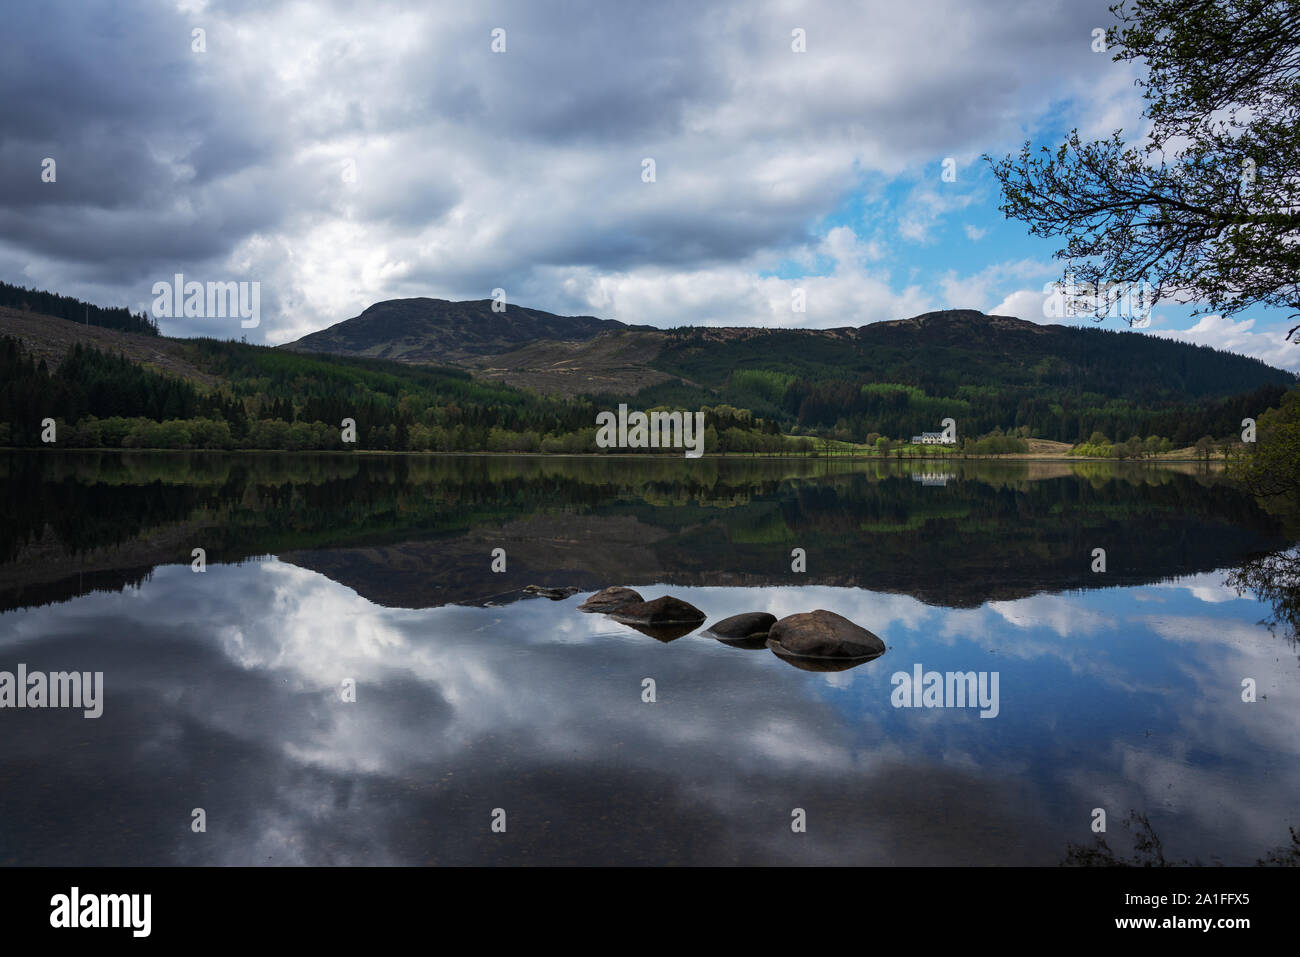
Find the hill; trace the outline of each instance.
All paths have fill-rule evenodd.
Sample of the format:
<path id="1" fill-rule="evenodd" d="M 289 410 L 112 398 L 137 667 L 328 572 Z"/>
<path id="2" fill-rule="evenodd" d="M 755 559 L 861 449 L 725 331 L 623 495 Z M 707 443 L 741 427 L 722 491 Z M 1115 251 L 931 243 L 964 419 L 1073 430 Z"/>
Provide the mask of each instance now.
<path id="1" fill-rule="evenodd" d="M 204 339 L 177 339 L 114 331 L 12 310 L 0 310 L 0 444 L 40 445 L 40 422 L 53 416 L 61 441 L 87 447 L 343 449 L 340 427 L 345 418 L 357 423 L 356 449 L 594 452 L 596 412 L 620 403 L 704 410 L 708 451 L 741 452 L 812 451 L 812 436 L 884 449 L 953 417 L 962 442 L 988 437 L 967 452 L 1028 452 L 1027 438 L 1074 444 L 1101 431 L 1109 443 L 1157 437 L 1186 448 L 1204 436 L 1232 437 L 1243 419 L 1277 405 L 1296 378 L 1253 359 L 1137 334 L 1036 324 L 969 311 L 950 311 L 866 326 L 819 330 L 691 327 L 659 331 L 590 317 L 565 317 L 517 307 L 493 314 L 490 301 L 457 304 L 433 299 L 387 302 L 309 339 L 367 354 L 343 354 Z M 455 364 L 435 364 L 412 356 L 455 357 Z M 404 361 L 370 357 L 369 353 L 401 354 Z"/>
<path id="2" fill-rule="evenodd" d="M 723 387 L 735 369 L 766 369 L 804 379 L 891 383 L 919 388 L 929 395 L 951 395 L 993 387 L 1032 387 L 1041 392 L 1104 396 L 1136 402 L 1191 401 L 1233 395 L 1269 384 L 1292 385 L 1296 376 L 1252 358 L 1135 332 L 1041 324 L 969 310 L 947 310 L 906 319 L 828 330 L 798 330 L 691 327 L 672 331 L 654 366 L 715 388 Z"/>
<path id="3" fill-rule="evenodd" d="M 101 351 L 122 354 L 132 361 L 148 369 L 185 380 L 199 387 L 213 387 L 217 381 L 215 377 L 198 369 L 188 357 L 184 340 L 172 339 L 154 334 L 123 331 L 12 308 L 0 307 L 0 335 L 16 338 L 36 360 L 43 360 L 51 367 L 56 367 L 75 344 L 89 346 Z"/>
<path id="4" fill-rule="evenodd" d="M 626 399 L 642 407 L 730 406 L 783 429 L 861 443 L 881 434 L 899 438 L 934 429 L 951 416 L 965 437 L 1003 432 L 1073 444 L 1099 430 L 1108 436 L 1159 435 L 1188 446 L 1204 435 L 1226 435 L 1277 401 L 1296 376 L 1245 356 L 1140 333 L 1085 326 L 1046 325 L 969 310 L 944 310 L 898 320 L 820 330 L 742 327 L 684 327 L 662 330 L 585 317 L 562 317 L 514 306 L 492 314 L 489 301 L 462 303 L 419 299 L 389 301 L 283 348 L 428 361 L 431 357 L 470 370 L 478 378 L 572 399 L 589 397 L 606 406 Z"/>
<path id="5" fill-rule="evenodd" d="M 638 398 L 642 401 L 690 402 L 704 394 L 804 431 L 834 431 L 835 437 L 861 442 L 873 431 L 897 437 L 935 429 L 943 418 L 954 417 L 963 435 L 979 435 L 995 430 L 1019 430 L 1022 435 L 1074 443 L 1092 433 L 1162 435 L 1188 445 L 1204 434 L 1227 435 L 1244 417 L 1257 415 L 1297 381 L 1293 374 L 1248 357 L 1135 332 L 1039 324 L 967 310 L 950 310 L 890 322 L 826 330 L 717 329 L 692 327 L 671 330 L 652 367 L 698 385 L 696 391 L 657 385 Z"/>
<path id="6" fill-rule="evenodd" d="M 357 316 L 297 340 L 288 347 L 296 351 L 319 352 L 416 362 L 453 362 L 478 356 L 498 354 L 540 340 L 586 341 L 605 331 L 629 329 L 623 323 L 586 316 L 566 317 L 510 304 L 504 312 L 493 312 L 493 300 L 456 302 L 428 297 L 383 301 L 371 306 Z"/>
<path id="7" fill-rule="evenodd" d="M 1052 405 L 1099 408 L 1114 400 L 1147 407 L 1221 399 L 1271 386 L 1290 387 L 1296 376 L 1249 357 L 1134 332 L 1040 324 L 968 310 L 944 310 L 906 319 L 820 330 L 737 327 L 683 327 L 665 331 L 589 317 L 564 317 L 516 306 L 494 314 L 489 300 L 459 303 L 431 298 L 381 302 L 357 316 L 282 347 L 291 350 L 389 358 L 410 362 L 450 362 L 502 383 L 565 396 L 633 397 L 685 402 L 725 400 L 790 425 L 823 428 L 872 410 L 845 397 L 843 385 L 904 387 L 955 402 L 954 409 L 970 413 L 972 396 L 999 393 L 1003 399 L 983 417 L 989 427 L 1028 424 L 1049 438 L 1072 441 L 1074 423 L 1050 422 Z M 898 422 L 892 434 L 914 426 Z"/>

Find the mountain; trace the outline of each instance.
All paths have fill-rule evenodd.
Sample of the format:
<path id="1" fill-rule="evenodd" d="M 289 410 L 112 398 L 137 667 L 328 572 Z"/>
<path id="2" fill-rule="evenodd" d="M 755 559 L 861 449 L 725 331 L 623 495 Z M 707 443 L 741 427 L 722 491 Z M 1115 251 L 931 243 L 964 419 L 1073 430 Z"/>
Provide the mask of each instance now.
<path id="1" fill-rule="evenodd" d="M 1133 332 L 1038 324 L 966 310 L 949 310 L 888 322 L 820 330 L 689 326 L 662 330 L 588 317 L 564 317 L 516 306 L 494 314 L 491 301 L 464 303 L 419 298 L 376 304 L 361 315 L 285 347 L 272 348 L 228 341 L 138 335 L 0 307 L 0 445 L 39 446 L 44 418 L 60 421 L 60 438 L 79 447 L 334 449 L 341 447 L 340 421 L 355 420 L 359 448 L 383 450 L 591 452 L 595 447 L 596 413 L 625 401 L 640 409 L 663 407 L 704 410 L 710 452 L 806 451 L 816 438 L 875 445 L 938 429 L 951 418 L 961 439 L 1033 438 L 1075 444 L 1101 432 L 1110 441 L 1168 439 L 1179 449 L 1207 436 L 1221 440 L 1240 434 L 1242 420 L 1277 405 L 1296 377 L 1251 358 Z"/>
<path id="2" fill-rule="evenodd" d="M 463 361 L 471 357 L 498 354 L 538 340 L 587 341 L 605 331 L 623 331 L 630 328 L 621 322 L 587 316 L 567 317 L 509 304 L 504 312 L 493 312 L 493 300 L 455 301 L 422 297 L 378 302 L 357 316 L 301 338 L 288 347 L 296 351 L 329 353 L 416 362 L 442 363 Z"/>
<path id="3" fill-rule="evenodd" d="M 1004 392 L 1027 390 L 1040 398 L 1105 397 L 1149 404 L 1167 401 L 1192 402 L 1238 394 L 1268 385 L 1293 385 L 1297 377 L 1254 358 L 1141 333 L 1089 326 L 1042 325 L 1010 317 L 988 316 L 973 310 L 948 310 L 905 319 L 831 330 L 675 329 L 653 364 L 656 368 L 717 390 L 734 379 L 733 370 L 766 370 L 822 384 L 839 381 L 866 384 L 890 383 L 919 389 L 931 396 L 958 397 L 992 389 Z"/>
<path id="4" fill-rule="evenodd" d="M 564 317 L 516 306 L 493 314 L 490 301 L 456 303 L 431 298 L 381 302 L 355 317 L 281 348 L 460 365 L 482 378 L 563 396 L 631 397 L 646 390 L 645 398 L 667 402 L 726 401 L 781 420 L 811 426 L 834 424 L 839 415 L 802 415 L 800 405 L 812 392 L 850 385 L 872 388 L 887 384 L 968 402 L 979 392 L 1058 404 L 1071 397 L 1095 406 L 1110 398 L 1141 404 L 1192 403 L 1238 395 L 1265 387 L 1294 385 L 1296 376 L 1253 358 L 1140 333 L 1090 326 L 1047 325 L 970 310 L 943 310 L 905 319 L 827 329 L 689 326 L 664 330 L 587 317 Z M 790 389 L 797 379 L 810 388 Z"/>

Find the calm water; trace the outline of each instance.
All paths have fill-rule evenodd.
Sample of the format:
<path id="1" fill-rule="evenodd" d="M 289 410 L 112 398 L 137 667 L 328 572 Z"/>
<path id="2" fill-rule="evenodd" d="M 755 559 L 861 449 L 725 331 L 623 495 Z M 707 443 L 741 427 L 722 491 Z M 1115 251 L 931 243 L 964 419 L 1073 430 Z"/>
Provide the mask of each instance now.
<path id="1" fill-rule="evenodd" d="M 0 457 L 7 508 L 0 525 L 0 671 L 103 671 L 103 717 L 56 709 L 0 709 L 0 864 L 762 863 L 1059 864 L 1074 846 L 1093 847 L 1093 808 L 1106 809 L 1110 849 L 1131 855 L 1130 812 L 1145 816 L 1170 861 L 1249 863 L 1290 842 L 1287 826 L 1300 826 L 1300 671 L 1286 593 L 1254 563 L 1294 542 L 1280 522 L 1210 475 L 1093 464 L 974 463 L 902 467 L 786 462 L 462 458 L 86 456 L 35 453 Z M 575 607 L 591 590 L 615 584 L 686 599 L 715 619 L 747 611 L 834 610 L 882 636 L 886 655 L 843 672 L 802 671 L 766 650 L 731 647 L 693 633 L 666 643 Z M 976 708 L 894 708 L 891 675 L 921 670 L 997 673 L 998 715 L 983 719 Z M 582 588 L 563 602 L 520 595 L 530 583 Z M 791 571 L 791 549 L 807 551 L 807 573 Z M 206 572 L 191 570 L 192 548 L 207 550 Z M 1091 572 L 1094 548 L 1106 549 L 1107 571 Z M 506 550 L 506 572 L 491 571 L 494 548 Z M 191 830 L 194 808 L 206 812 L 206 833 Z M 1256 682 L 1256 702 L 1242 701 L 1244 678 Z M 1258 586 L 1238 595 L 1233 572 Z M 504 811 L 506 833 L 492 832 L 495 811 Z M 807 832 L 791 830 L 800 808 Z"/>

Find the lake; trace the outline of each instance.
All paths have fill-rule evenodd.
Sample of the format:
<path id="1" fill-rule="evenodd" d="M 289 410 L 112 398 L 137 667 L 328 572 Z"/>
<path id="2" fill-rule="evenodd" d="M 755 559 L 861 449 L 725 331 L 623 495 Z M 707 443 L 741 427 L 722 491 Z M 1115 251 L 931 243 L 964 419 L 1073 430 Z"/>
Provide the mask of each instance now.
<path id="1" fill-rule="evenodd" d="M 1262 562 L 1296 543 L 1280 521 L 1211 472 L 1092 462 L 989 461 L 877 464 L 805 459 L 304 456 L 29 452 L 0 455 L 0 671 L 103 673 L 102 715 L 53 706 L 0 709 L 0 862 L 7 864 L 1053 864 L 1133 856 L 1135 835 L 1156 835 L 1166 860 L 1246 865 L 1289 845 L 1300 815 L 1300 676 L 1289 592 Z M 882 637 L 887 652 L 843 671 L 809 670 L 762 647 L 735 647 L 694 632 L 667 642 L 576 606 L 609 584 L 685 599 L 715 620 L 744 612 L 835 611 Z M 930 671 L 996 680 L 996 707 L 928 706 L 899 689 Z M 528 584 L 580 589 L 562 601 L 526 595 Z"/>

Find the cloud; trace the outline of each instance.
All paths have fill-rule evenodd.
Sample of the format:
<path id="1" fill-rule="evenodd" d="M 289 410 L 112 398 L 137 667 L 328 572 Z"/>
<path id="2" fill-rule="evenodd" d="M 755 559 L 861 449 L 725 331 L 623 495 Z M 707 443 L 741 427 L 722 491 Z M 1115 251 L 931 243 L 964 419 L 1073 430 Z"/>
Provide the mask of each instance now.
<path id="1" fill-rule="evenodd" d="M 713 325 L 747 325 L 819 328 L 863 324 L 919 314 L 939 307 L 939 301 L 915 283 L 896 290 L 888 270 L 873 264 L 880 251 L 846 227 L 837 227 L 819 242 L 794 250 L 794 259 L 827 263 L 824 273 L 796 278 L 780 278 L 761 275 L 770 264 L 758 259 L 694 270 L 648 267 L 616 272 L 589 268 L 540 270 L 534 287 L 525 287 L 525 300 L 534 288 L 539 297 L 548 288 L 562 289 L 566 297 L 559 307 L 571 312 L 594 312 L 628 322 L 669 326 L 686 324 Z M 795 291 L 802 290 L 804 311 L 794 312 Z"/>
<path id="2" fill-rule="evenodd" d="M 1197 345 L 1202 345 L 1259 359 L 1274 367 L 1300 372 L 1300 345 L 1285 341 L 1285 332 L 1279 329 L 1262 332 L 1253 331 L 1257 321 L 1252 318 L 1238 320 L 1218 315 L 1202 316 L 1186 329 L 1169 328 L 1171 317 L 1156 313 L 1142 333 Z M 1021 289 L 1011 293 L 989 311 L 993 314 L 1012 316 L 1037 323 L 1079 324 L 1083 321 L 1045 316 L 1050 295 L 1033 289 Z M 1126 328 L 1122 320 L 1107 320 L 1103 325 L 1108 328 Z M 965 285 L 978 287 L 978 277 L 967 277 Z"/>
<path id="3" fill-rule="evenodd" d="M 905 203 L 905 211 L 901 214 L 898 227 L 899 234 L 906 240 L 917 243 L 926 243 L 934 240 L 932 232 L 948 213 L 968 209 L 976 200 L 976 196 L 969 192 L 961 192 L 956 184 L 942 183 L 938 186 L 929 183 L 921 184 L 914 188 Z"/>
<path id="4" fill-rule="evenodd" d="M 1273 366 L 1300 372 L 1300 345 L 1286 341 L 1282 331 L 1254 332 L 1255 319 L 1236 320 L 1218 315 L 1208 315 L 1202 317 L 1189 329 L 1153 329 L 1149 334 L 1195 344 L 1208 346 L 1257 358 Z"/>
<path id="5" fill-rule="evenodd" d="M 1030 259 L 1024 259 L 990 264 L 977 272 L 963 276 L 952 270 L 948 270 L 940 277 L 939 284 L 943 300 L 955 308 L 975 308 L 999 315 L 1009 315 L 989 306 L 996 300 L 997 291 L 1027 278 L 1043 275 L 1051 269 L 1050 265 Z"/>
<path id="6" fill-rule="evenodd" d="M 806 283 L 827 307 L 799 324 L 844 325 L 903 315 L 925 299 L 913 270 L 942 260 L 945 218 L 959 211 L 969 220 L 990 201 L 976 173 L 980 153 L 1013 149 L 1026 132 L 1026 118 L 1125 115 L 1133 108 L 1130 69 L 1090 53 L 1087 41 L 1106 4 L 992 2 L 975 11 L 955 0 L 883 9 L 833 3 L 795 11 L 781 3 L 675 2 L 646 9 L 582 3 L 558 9 L 520 2 L 438 7 L 382 0 L 361 10 L 346 4 L 183 4 L 170 9 L 130 0 L 97 17 L 67 0 L 13 11 L 1 42 L 0 277 L 106 302 L 148 308 L 152 282 L 182 271 L 192 278 L 261 281 L 264 339 L 279 342 L 350 316 L 379 299 L 416 295 L 480 299 L 500 285 L 517 301 L 558 311 L 589 294 L 640 322 L 776 322 L 789 291 L 760 274 L 832 239 L 837 210 L 894 182 L 912 190 L 897 204 L 868 209 L 853 238 L 868 254 L 832 248 L 836 270 Z M 177 320 L 163 323 L 169 334 L 241 334 Z M 57 183 L 40 183 L 40 160 L 58 159 Z M 940 161 L 956 158 L 958 182 L 940 181 Z M 506 29 L 507 52 L 492 53 L 490 30 Z M 206 29 L 207 52 L 191 51 L 192 28 Z M 807 53 L 791 51 L 792 28 L 806 30 Z M 641 180 L 645 158 L 655 160 L 655 182 Z"/>
<path id="7" fill-rule="evenodd" d="M 1046 317 L 1044 311 L 1044 306 L 1048 295 L 1031 290 L 1019 290 L 1010 294 L 991 310 L 991 314 L 1010 316 L 1033 322 L 1049 324 L 1056 321 Z"/>

